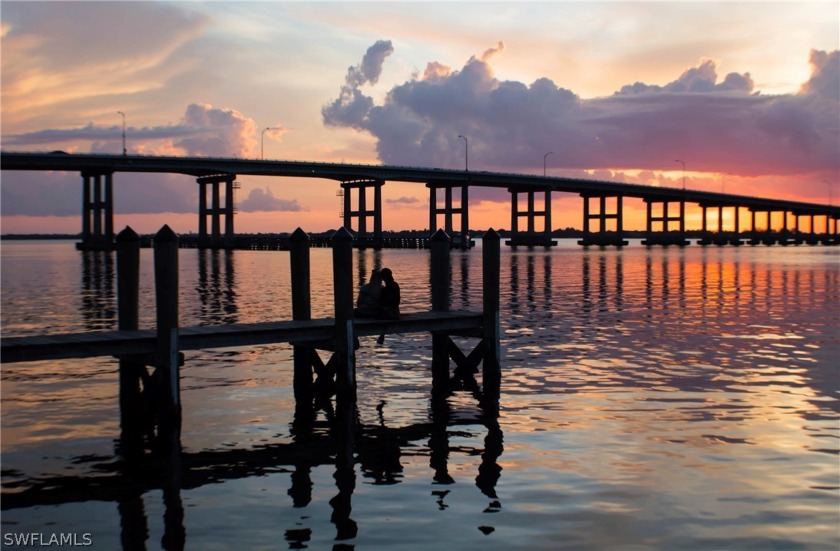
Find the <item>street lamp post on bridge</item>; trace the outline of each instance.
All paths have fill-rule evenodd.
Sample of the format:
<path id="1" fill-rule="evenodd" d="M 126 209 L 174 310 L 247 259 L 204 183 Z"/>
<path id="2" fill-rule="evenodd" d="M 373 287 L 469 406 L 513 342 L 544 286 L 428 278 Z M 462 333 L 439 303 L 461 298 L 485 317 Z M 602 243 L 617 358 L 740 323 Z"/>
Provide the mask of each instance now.
<path id="1" fill-rule="evenodd" d="M 457 136 L 462 139 L 464 139 L 465 143 L 465 172 L 468 172 L 468 141 L 467 137 L 466 137 L 462 135 Z"/>
<path id="2" fill-rule="evenodd" d="M 264 161 L 264 136 L 266 131 L 271 130 L 272 130 L 272 127 L 265 127 L 261 132 L 261 155 L 260 159 Z"/>
<path id="3" fill-rule="evenodd" d="M 552 154 L 553 154 L 553 152 L 549 152 L 544 155 L 544 177 L 546 177 L 546 161 L 548 156 Z"/>
<path id="4" fill-rule="evenodd" d="M 126 140 L 126 118 L 125 113 L 121 111 L 116 112 L 122 116 L 122 142 L 123 156 L 127 155 Z"/>

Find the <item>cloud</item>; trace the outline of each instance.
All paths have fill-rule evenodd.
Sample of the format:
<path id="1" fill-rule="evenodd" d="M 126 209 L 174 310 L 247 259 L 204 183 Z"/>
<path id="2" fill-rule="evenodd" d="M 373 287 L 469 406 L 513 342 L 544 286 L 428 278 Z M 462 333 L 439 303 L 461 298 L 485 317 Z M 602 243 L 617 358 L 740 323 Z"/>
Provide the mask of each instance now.
<path id="1" fill-rule="evenodd" d="M 194 103 L 187 106 L 180 124 L 149 127 L 127 127 L 126 132 L 129 153 L 141 152 L 151 154 L 165 150 L 167 154 L 220 157 L 252 157 L 256 155 L 258 144 L 257 131 L 255 121 L 238 111 L 228 108 L 218 108 L 208 104 Z M 45 129 L 34 132 L 2 136 L 4 146 L 38 146 L 80 142 L 95 143 L 90 149 L 108 153 L 108 148 L 96 142 L 112 143 L 111 152 L 121 151 L 122 130 L 120 125 L 100 126 L 90 123 L 82 127 L 59 129 Z M 281 125 L 266 133 L 277 140 L 290 130 Z M 157 145 L 152 142 L 164 142 Z"/>
<path id="2" fill-rule="evenodd" d="M 394 199 L 385 199 L 385 202 L 389 204 L 400 205 L 413 205 L 421 202 L 417 197 L 410 197 L 404 196 Z"/>
<path id="3" fill-rule="evenodd" d="M 490 62 L 505 49 L 501 43 L 478 58 L 473 56 L 457 71 L 438 61 L 429 62 L 424 72 L 392 88 L 380 106 L 358 88 L 345 85 L 339 98 L 323 110 L 324 124 L 365 130 L 375 138 L 379 161 L 388 164 L 453 168 L 463 166 L 465 151 L 460 135 L 467 136 L 470 169 L 541 172 L 544 152 L 553 151 L 552 165 L 569 170 L 674 170 L 675 158 L 685 159 L 689 170 L 757 176 L 772 174 L 802 174 L 817 171 L 837 171 L 840 146 L 840 105 L 838 101 L 838 52 L 811 52 L 812 75 L 799 94 L 766 96 L 756 92 L 750 73 L 730 73 L 720 80 L 715 62 L 705 58 L 663 86 L 638 82 L 621 88 L 614 95 L 587 100 L 543 77 L 529 84 L 497 79 Z"/>
<path id="4" fill-rule="evenodd" d="M 483 62 L 488 63 L 497 55 L 503 53 L 505 46 L 503 42 L 500 40 L 495 48 L 491 48 L 485 51 L 482 56 L 481 59 Z"/>
<path id="5" fill-rule="evenodd" d="M 325 123 L 334 126 L 346 126 L 359 129 L 363 127 L 364 118 L 373 106 L 373 100 L 359 91 L 359 87 L 368 84 L 377 84 L 385 58 L 393 52 L 393 47 L 391 41 L 379 40 L 368 49 L 359 65 L 348 68 L 348 72 L 338 98 L 334 102 L 322 108 L 322 115 Z"/>
<path id="6" fill-rule="evenodd" d="M 7 135 L 3 135 L 4 146 L 37 146 L 70 142 L 117 142 L 121 140 L 122 127 L 118 125 L 106 126 L 89 123 L 84 126 L 75 128 L 53 129 L 45 129 L 33 132 Z M 162 126 L 164 127 L 127 128 L 127 134 L 131 140 L 154 140 L 180 138 L 188 136 L 197 130 L 181 126 Z"/>
<path id="7" fill-rule="evenodd" d="M 179 124 L 127 129 L 128 153 L 248 158 L 257 156 L 259 145 L 255 121 L 234 109 L 213 107 L 207 104 L 194 103 L 188 105 Z M 79 215 L 80 209 L 81 177 L 75 173 L 38 173 L 17 172 L 4 174 L 0 195 L 3 215 Z M 194 179 L 183 175 L 125 173 L 114 176 L 115 210 L 125 214 L 166 212 L 185 213 L 197 212 L 197 189 Z M 3 136 L 3 146 L 47 146 L 74 151 L 84 142 L 93 153 L 117 153 L 121 151 L 121 126 L 100 126 L 89 124 L 79 128 L 42 130 L 30 133 Z M 277 199 L 256 189 L 243 204 L 242 210 L 302 210 L 298 202 Z M 269 135 L 278 138 L 290 130 L 279 124 Z"/>
<path id="8" fill-rule="evenodd" d="M 251 191 L 246 199 L 240 202 L 238 206 L 239 209 L 246 212 L 269 211 L 292 211 L 296 212 L 306 210 L 300 205 L 296 199 L 289 200 L 274 197 L 272 191 L 267 187 L 264 189 L 256 188 Z"/>
<path id="9" fill-rule="evenodd" d="M 203 36 L 212 21 L 206 16 L 171 4 L 156 2 L 12 2 L 3 4 L 2 94 L 4 125 L 15 123 L 41 124 L 45 108 L 52 108 L 51 120 L 64 124 L 81 113 L 99 117 L 106 109 L 115 115 L 116 105 L 140 105 L 139 98 L 159 95 L 171 81 L 189 72 L 191 80 L 197 78 L 196 55 L 189 47 Z"/>
<path id="10" fill-rule="evenodd" d="M 742 74 L 730 73 L 724 78 L 723 82 L 717 83 L 717 74 L 715 61 L 703 59 L 697 67 L 689 68 L 676 80 L 664 86 L 648 85 L 640 82 L 622 87 L 615 95 L 632 95 L 648 93 L 665 92 L 679 93 L 683 92 L 696 93 L 719 92 L 738 92 L 751 93 L 754 85 L 749 73 Z"/>
<path id="11" fill-rule="evenodd" d="M 288 133 L 292 130 L 282 125 L 278 125 L 280 126 L 271 127 L 264 130 L 266 136 L 271 139 L 278 141 L 282 141 L 282 137 Z"/>
<path id="12" fill-rule="evenodd" d="M 348 70 L 347 85 L 357 87 L 367 83 L 376 84 L 379 78 L 385 58 L 393 52 L 393 47 L 391 41 L 380 40 L 370 47 L 365 54 L 361 63 L 358 67 L 350 67 Z"/>
<path id="13" fill-rule="evenodd" d="M 193 103 L 188 106 L 181 126 L 193 130 L 189 135 L 175 142 L 175 146 L 184 150 L 188 156 L 207 156 L 222 157 L 229 156 L 246 157 L 253 156 L 256 147 L 256 125 L 254 120 L 233 109 L 225 108 L 215 108 L 210 105 Z"/>
<path id="14" fill-rule="evenodd" d="M 802 93 L 814 95 L 827 100 L 840 101 L 840 51 L 826 52 L 822 51 L 812 50 L 810 60 L 812 71 L 812 76 L 802 87 Z"/>

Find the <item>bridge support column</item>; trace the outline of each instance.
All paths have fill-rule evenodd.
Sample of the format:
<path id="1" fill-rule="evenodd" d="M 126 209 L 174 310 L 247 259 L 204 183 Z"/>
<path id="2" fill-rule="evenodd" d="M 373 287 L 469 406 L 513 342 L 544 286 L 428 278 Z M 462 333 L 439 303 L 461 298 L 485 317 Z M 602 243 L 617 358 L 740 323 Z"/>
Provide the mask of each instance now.
<path id="1" fill-rule="evenodd" d="M 798 212 L 794 212 L 794 225 L 795 243 L 796 245 L 805 244 L 814 245 L 818 243 L 814 234 L 813 227 L 813 218 L 811 218 L 811 223 L 808 229 L 808 232 L 803 231 L 802 223 L 800 221 L 800 217 L 808 215 Z"/>
<path id="2" fill-rule="evenodd" d="M 701 204 L 702 214 L 702 237 L 697 243 L 704 246 L 712 244 L 720 246 L 729 244 L 734 245 L 741 245 L 739 229 L 740 222 L 739 215 L 740 206 L 724 205 L 719 204 L 715 205 Z M 723 222 L 724 214 L 724 209 L 730 206 L 734 207 L 734 228 L 732 232 L 725 231 Z M 709 231 L 708 227 L 707 208 L 716 206 L 718 212 L 717 221 L 717 228 L 716 232 Z"/>
<path id="3" fill-rule="evenodd" d="M 231 248 L 235 239 L 234 224 L 234 190 L 240 188 L 235 181 L 236 175 L 232 174 L 218 174 L 198 178 L 199 190 L 199 208 L 198 213 L 199 247 L 216 249 L 221 248 Z M 207 186 L 211 186 L 212 206 L 208 208 L 207 201 Z M 223 182 L 225 186 L 225 205 L 221 206 L 221 191 L 220 186 Z M 210 226 L 212 232 L 208 236 L 207 216 L 211 219 Z M 224 215 L 224 238 L 222 238 L 221 219 Z"/>
<path id="4" fill-rule="evenodd" d="M 795 240 L 791 240 L 791 232 L 788 226 L 789 218 L 789 211 L 782 211 L 782 228 L 780 232 L 778 240 L 778 244 L 783 245 L 788 245 L 795 242 Z"/>
<path id="5" fill-rule="evenodd" d="M 772 210 L 759 210 L 751 209 L 752 226 L 748 243 L 751 245 L 755 245 L 762 244 L 771 245 L 776 243 L 776 237 L 772 230 Z M 766 213 L 766 229 L 760 233 L 757 229 L 756 214 L 758 212 L 762 212 Z"/>
<path id="6" fill-rule="evenodd" d="M 355 217 L 357 224 L 355 246 L 361 249 L 371 246 L 377 250 L 382 249 L 382 208 L 381 189 L 384 184 L 384 180 L 360 180 L 362 181 L 345 182 L 341 183 L 343 195 L 343 225 L 348 231 L 353 231 L 353 220 Z M 373 210 L 369 209 L 367 191 L 371 187 L 373 191 Z M 353 211 L 352 204 L 353 189 L 357 190 L 357 208 Z M 372 218 L 373 226 L 373 238 L 368 236 L 368 218 Z"/>
<path id="7" fill-rule="evenodd" d="M 580 194 L 584 201 L 583 234 L 583 239 L 578 241 L 578 244 L 586 247 L 591 245 L 604 246 L 614 245 L 619 247 L 629 244 L 623 237 L 623 225 L 622 202 L 623 196 L 619 194 L 611 195 L 596 195 Z M 609 197 L 616 197 L 616 211 L 612 213 L 607 212 L 607 204 L 605 200 Z M 589 200 L 594 197 L 599 198 L 599 212 L 591 213 Z M 590 230 L 591 219 L 599 222 L 599 231 L 593 234 Z M 616 229 L 612 232 L 607 231 L 607 221 L 612 219 L 616 220 Z"/>
<path id="8" fill-rule="evenodd" d="M 840 244 L 840 239 L 838 236 L 838 218 L 826 213 L 825 232 L 820 241 L 825 245 L 836 245 Z M 813 228 L 813 221 L 812 226 Z"/>
<path id="9" fill-rule="evenodd" d="M 469 185 L 462 182 L 436 182 L 425 184 L 430 191 L 429 214 L 429 227 L 430 235 L 434 234 L 437 229 L 442 229 L 451 237 L 450 246 L 454 248 L 469 249 L 473 244 L 469 235 L 469 211 L 468 207 L 469 197 Z M 460 215 L 460 232 L 454 231 L 454 222 L 453 215 Z M 441 208 L 438 203 L 438 189 L 444 189 L 444 204 Z M 444 215 L 444 224 L 443 228 L 438 228 L 438 215 Z M 453 195 L 453 188 L 460 188 L 460 197 L 456 200 Z M 458 202 L 460 206 L 455 206 Z"/>
<path id="10" fill-rule="evenodd" d="M 530 247 L 537 246 L 549 247 L 558 244 L 551 239 L 551 190 L 544 190 L 544 201 L 542 210 L 535 210 L 535 194 L 540 191 L 531 189 L 526 190 L 515 188 L 510 188 L 511 198 L 511 239 L 505 242 L 511 246 L 526 246 Z M 519 193 L 527 194 L 527 209 L 523 212 L 519 210 Z M 519 217 L 526 217 L 527 231 L 520 231 Z M 536 221 L 539 217 L 543 219 L 543 231 L 536 232 Z"/>
<path id="11" fill-rule="evenodd" d="M 82 237 L 82 241 L 76 244 L 78 250 L 102 250 L 109 251 L 115 248 L 114 240 L 113 219 L 113 173 L 83 172 Z"/>
<path id="12" fill-rule="evenodd" d="M 678 200 L 679 208 L 678 215 L 669 215 L 669 203 L 678 201 L 667 199 L 663 200 L 651 199 L 643 199 L 647 205 L 647 236 L 641 243 L 648 246 L 657 245 L 669 246 L 667 245 L 677 245 L 681 247 L 690 244 L 685 238 L 685 200 Z M 653 207 L 654 203 L 661 203 L 662 207 L 661 216 L 654 216 L 654 212 Z M 671 230 L 671 223 L 677 223 L 677 230 Z M 659 231 L 655 231 L 654 224 L 659 224 L 661 228 Z M 704 211 L 704 225 L 705 223 L 705 209 Z"/>

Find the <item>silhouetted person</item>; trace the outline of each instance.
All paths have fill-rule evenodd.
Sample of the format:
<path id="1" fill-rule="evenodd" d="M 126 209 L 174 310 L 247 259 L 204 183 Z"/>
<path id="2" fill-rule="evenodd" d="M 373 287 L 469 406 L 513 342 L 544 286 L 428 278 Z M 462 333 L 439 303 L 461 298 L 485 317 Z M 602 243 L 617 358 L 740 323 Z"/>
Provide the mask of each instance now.
<path id="1" fill-rule="evenodd" d="M 379 317 L 382 312 L 381 302 L 382 284 L 382 273 L 378 270 L 373 270 L 369 282 L 361 287 L 354 312 L 355 317 L 365 318 Z"/>
<path id="2" fill-rule="evenodd" d="M 388 267 L 381 270 L 381 275 L 384 285 L 380 297 L 380 305 L 382 309 L 381 317 L 388 319 L 399 319 L 400 313 L 399 309 L 400 301 L 400 286 L 394 279 L 392 272 Z"/>

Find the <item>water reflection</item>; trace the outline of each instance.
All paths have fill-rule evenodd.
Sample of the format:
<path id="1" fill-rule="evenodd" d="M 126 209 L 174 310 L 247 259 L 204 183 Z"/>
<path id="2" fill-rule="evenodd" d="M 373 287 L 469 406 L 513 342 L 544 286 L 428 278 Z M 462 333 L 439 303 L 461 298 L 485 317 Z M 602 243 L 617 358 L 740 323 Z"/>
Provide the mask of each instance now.
<path id="1" fill-rule="evenodd" d="M 593 260 L 593 255 L 585 254 L 582 259 L 581 278 L 581 312 L 588 315 L 622 311 L 624 289 L 623 280 L 623 255 L 617 254 L 599 253 Z M 618 323 L 617 316 L 614 321 Z"/>
<path id="2" fill-rule="evenodd" d="M 116 297 L 114 284 L 115 268 L 113 253 L 100 251 L 86 251 L 81 253 L 82 259 L 81 290 L 81 310 L 85 329 L 93 331 L 114 329 L 116 324 Z"/>
<path id="3" fill-rule="evenodd" d="M 359 536 L 360 527 L 353 514 L 353 498 L 359 474 L 377 487 L 401 484 L 403 469 L 401 460 L 404 449 L 409 448 L 412 455 L 427 454 L 429 458 L 429 482 L 433 485 L 448 485 L 455 482 L 449 474 L 450 454 L 476 458 L 475 486 L 490 500 L 483 512 L 498 512 L 502 506 L 495 490 L 502 471 L 498 463 L 503 447 L 497 409 L 484 409 L 477 403 L 471 416 L 462 411 L 455 418 L 446 400 L 431 402 L 426 422 L 392 426 L 388 419 L 389 402 L 383 399 L 376 407 L 377 423 L 361 423 L 355 403 L 340 405 L 328 397 L 320 395 L 309 404 L 299 404 L 290 425 L 291 442 L 269 443 L 261 447 L 193 452 L 182 452 L 177 433 L 166 447 L 162 444 L 151 453 L 130 459 L 100 458 L 71 458 L 71 463 L 96 463 L 92 473 L 22 480 L 16 493 L 3 495 L 3 510 L 85 501 L 94 495 L 96 500 L 115 501 L 118 505 L 120 536 L 123 549 L 140 550 L 148 548 L 150 535 L 147 499 L 151 490 L 160 489 L 163 495 L 163 532 L 159 544 L 165 550 L 184 550 L 189 537 L 182 493 L 210 484 L 274 473 L 289 473 L 288 495 L 294 508 L 304 510 L 313 506 L 313 468 L 328 465 L 334 466 L 335 493 L 327 500 L 332 510 L 329 519 L 335 530 L 334 540 L 338 546 Z M 283 530 L 290 550 L 305 547 L 314 534 L 312 528 L 297 523 Z M 470 426 L 485 426 L 484 448 L 469 444 L 451 445 L 450 434 L 457 434 L 459 440 L 479 436 Z M 446 509 L 444 492 L 432 490 L 440 509 Z"/>
<path id="4" fill-rule="evenodd" d="M 101 361 L 93 371 L 75 369 L 81 363 L 3 366 L 4 520 L 9 527 L 36 528 L 52 521 L 73 522 L 82 500 L 86 511 L 100 509 L 99 531 L 127 549 L 160 548 L 164 538 L 169 547 L 235 546 L 240 538 L 252 537 L 245 548 L 271 543 L 280 548 L 393 548 L 417 542 L 416 547 L 511 549 L 542 548 L 829 548 L 836 543 L 837 439 L 840 276 L 835 251 L 731 248 L 629 249 L 621 251 L 566 250 L 503 252 L 502 325 L 505 332 L 504 409 L 498 421 L 474 405 L 475 388 L 465 381 L 450 385 L 456 392 L 441 403 L 427 401 L 428 335 L 393 338 L 383 347 L 364 346 L 358 356 L 366 361 L 361 412 L 340 417 L 331 397 L 304 404 L 292 415 L 290 351 L 281 346 L 249 349 L 247 354 L 215 361 L 189 358 L 183 374 L 192 381 L 223 366 L 231 370 L 224 388 L 189 387 L 191 420 L 180 475 L 162 499 L 165 479 L 160 461 L 144 473 L 127 471 L 112 454 L 115 394 L 114 364 Z M 376 266 L 399 265 L 401 283 L 427 307 L 427 255 L 384 250 L 379 262 L 369 249 L 354 268 L 362 279 Z M 264 276 L 288 267 L 259 256 L 264 270 L 254 277 L 249 252 L 237 251 L 238 268 L 232 288 L 241 322 L 252 315 L 249 305 L 266 303 Z M 452 254 L 454 306 L 475 298 L 464 290 L 462 273 L 480 297 L 479 256 Z M 78 266 L 73 262 L 65 277 L 74 330 L 80 327 Z M 429 535 L 429 518 L 460 529 Z M 352 425 L 351 455 L 336 426 Z M 313 280 L 313 296 L 331 297 L 330 286 Z M 219 253 L 218 290 L 225 290 L 224 253 Z M 329 255 L 312 269 L 331 278 Z M 194 279 L 183 294 L 198 305 Z M 221 544 L 208 526 L 223 529 L 231 526 Z M 207 286 L 212 289 L 212 257 L 206 256 Z"/>
<path id="5" fill-rule="evenodd" d="M 645 260 L 645 290 L 646 308 L 650 311 L 665 311 L 677 309 L 684 309 L 686 305 L 686 261 L 680 251 L 669 249 L 662 252 L 661 258 L 657 259 L 652 255 L 648 255 Z"/>
<path id="6" fill-rule="evenodd" d="M 366 283 L 373 270 L 377 271 L 382 269 L 382 255 L 381 250 L 362 250 L 356 249 L 355 251 L 357 262 L 357 280 L 359 288 Z"/>
<path id="7" fill-rule="evenodd" d="M 120 518 L 120 539 L 123 551 L 145 551 L 149 533 L 148 522 L 141 490 L 126 491 L 126 492 L 118 498 L 118 510 Z"/>
<path id="8" fill-rule="evenodd" d="M 452 279 L 459 282 L 458 291 L 457 295 L 460 300 L 460 304 L 456 308 L 465 310 L 469 310 L 473 302 L 471 289 L 475 289 L 476 285 L 471 285 L 470 260 L 470 255 L 468 251 L 460 251 L 455 253 L 458 260 L 457 264 L 458 268 L 458 274 L 452 269 Z"/>
<path id="9" fill-rule="evenodd" d="M 239 320 L 236 289 L 237 285 L 233 250 L 217 250 L 199 249 L 197 253 L 198 265 L 198 278 L 195 289 L 198 297 L 201 325 L 233 324 Z"/>

